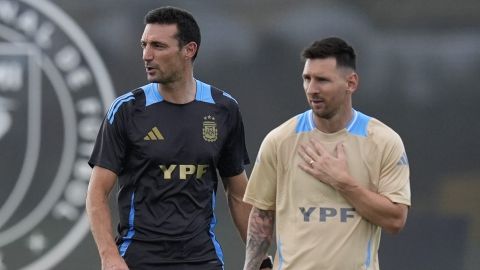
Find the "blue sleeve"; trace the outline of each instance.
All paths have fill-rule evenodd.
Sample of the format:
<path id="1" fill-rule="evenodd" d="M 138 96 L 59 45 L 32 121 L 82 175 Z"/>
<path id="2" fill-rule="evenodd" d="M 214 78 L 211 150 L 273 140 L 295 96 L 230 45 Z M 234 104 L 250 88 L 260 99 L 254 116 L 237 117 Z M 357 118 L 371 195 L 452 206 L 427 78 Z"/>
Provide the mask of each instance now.
<path id="1" fill-rule="evenodd" d="M 118 175 L 121 173 L 126 155 L 127 138 L 125 125 L 127 120 L 125 116 L 125 106 L 121 106 L 115 113 L 113 118 L 110 110 L 103 121 L 98 134 L 97 137 L 92 154 L 88 162 L 91 167 L 96 166 L 108 169 L 114 172 Z M 114 107 L 115 103 L 111 105 Z"/>

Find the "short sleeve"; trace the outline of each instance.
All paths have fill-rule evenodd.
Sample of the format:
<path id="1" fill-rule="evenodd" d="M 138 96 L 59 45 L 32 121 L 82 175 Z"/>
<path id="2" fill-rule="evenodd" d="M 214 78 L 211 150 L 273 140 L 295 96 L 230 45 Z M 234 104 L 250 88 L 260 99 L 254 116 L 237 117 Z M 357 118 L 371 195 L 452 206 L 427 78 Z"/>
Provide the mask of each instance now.
<path id="1" fill-rule="evenodd" d="M 219 174 L 223 177 L 228 177 L 238 175 L 244 171 L 244 165 L 248 164 L 250 163 L 246 146 L 245 140 L 244 127 L 241 114 L 237 105 L 235 108 L 231 110 L 231 114 L 228 120 L 229 123 L 231 123 L 231 128 L 229 132 L 228 131 L 228 136 L 224 145 L 222 148 L 218 166 Z"/>
<path id="2" fill-rule="evenodd" d="M 126 155 L 125 126 L 125 121 L 124 112 L 119 110 L 115 114 L 113 118 L 109 111 L 103 121 L 101 126 L 90 158 L 88 162 L 91 167 L 96 166 L 102 167 L 110 170 L 114 172 L 118 175 L 120 174 L 123 168 L 124 160 Z"/>
<path id="3" fill-rule="evenodd" d="M 253 169 L 249 180 L 243 200 L 262 210 L 274 210 L 276 202 L 277 178 L 277 149 L 270 133 L 262 143 Z"/>
<path id="4" fill-rule="evenodd" d="M 388 198 L 392 201 L 410 206 L 411 205 L 410 182 L 410 175 L 408 159 L 405 150 L 403 143 L 398 135 L 388 142 L 382 157 L 382 164 L 380 174 L 380 179 L 378 188 L 378 192 Z"/>

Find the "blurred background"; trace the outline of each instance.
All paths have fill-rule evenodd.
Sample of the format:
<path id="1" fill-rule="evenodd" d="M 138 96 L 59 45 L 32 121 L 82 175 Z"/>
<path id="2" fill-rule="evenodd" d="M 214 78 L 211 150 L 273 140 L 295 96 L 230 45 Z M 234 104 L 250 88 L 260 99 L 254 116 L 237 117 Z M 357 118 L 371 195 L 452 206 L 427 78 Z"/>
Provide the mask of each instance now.
<path id="1" fill-rule="evenodd" d="M 360 87 L 354 96 L 354 108 L 385 122 L 400 134 L 406 147 L 411 169 L 412 206 L 405 230 L 397 236 L 383 234 L 380 250 L 381 269 L 408 270 L 475 270 L 480 264 L 480 195 L 480 142 L 478 73 L 480 69 L 480 2 L 472 0 L 448 1 L 397 1 L 393 0 L 373 1 L 264 0 L 260 1 L 195 1 L 99 0 L 95 1 L 41 0 L 0 0 L 0 270 L 25 269 L 99 269 L 99 258 L 84 215 L 84 198 L 90 170 L 86 163 L 101 120 L 113 98 L 146 83 L 139 42 L 143 29 L 143 17 L 148 10 L 164 5 L 173 5 L 192 11 L 202 29 L 202 42 L 195 66 L 196 78 L 225 90 L 236 98 L 243 114 L 250 160 L 254 160 L 261 142 L 269 131 L 287 119 L 308 109 L 302 89 L 300 51 L 314 40 L 330 36 L 341 36 L 357 50 Z M 231 222 L 222 191 L 219 186 L 217 209 L 217 235 L 225 254 L 226 269 L 242 269 L 245 247 Z"/>

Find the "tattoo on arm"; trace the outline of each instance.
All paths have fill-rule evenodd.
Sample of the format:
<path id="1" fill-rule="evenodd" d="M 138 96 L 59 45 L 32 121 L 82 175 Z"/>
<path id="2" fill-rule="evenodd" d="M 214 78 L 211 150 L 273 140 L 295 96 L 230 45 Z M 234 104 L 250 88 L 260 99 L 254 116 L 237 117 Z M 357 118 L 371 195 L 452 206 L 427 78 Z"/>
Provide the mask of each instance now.
<path id="1" fill-rule="evenodd" d="M 263 210 L 253 207 L 250 214 L 248 227 L 246 249 L 246 259 L 245 263 L 244 270 L 258 270 L 262 261 L 265 257 L 272 240 L 273 235 L 274 223 L 274 216 L 275 212 L 268 210 Z"/>

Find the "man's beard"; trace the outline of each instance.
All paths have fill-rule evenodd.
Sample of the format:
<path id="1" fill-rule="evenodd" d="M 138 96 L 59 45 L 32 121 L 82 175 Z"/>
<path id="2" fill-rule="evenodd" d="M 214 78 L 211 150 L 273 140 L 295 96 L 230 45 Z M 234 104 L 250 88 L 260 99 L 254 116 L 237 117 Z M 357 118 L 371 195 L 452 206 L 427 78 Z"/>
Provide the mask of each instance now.
<path id="1" fill-rule="evenodd" d="M 155 83 L 164 84 L 162 85 L 170 84 L 176 81 L 180 80 L 181 76 L 177 73 L 172 73 L 166 76 L 160 76 L 150 79 L 150 82 Z"/>
<path id="2" fill-rule="evenodd" d="M 332 118 L 336 113 L 336 111 L 334 110 L 329 110 L 326 108 L 320 112 L 316 112 L 312 107 L 312 111 L 314 115 L 322 119 L 326 119 L 327 120 Z"/>

